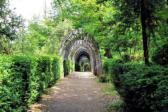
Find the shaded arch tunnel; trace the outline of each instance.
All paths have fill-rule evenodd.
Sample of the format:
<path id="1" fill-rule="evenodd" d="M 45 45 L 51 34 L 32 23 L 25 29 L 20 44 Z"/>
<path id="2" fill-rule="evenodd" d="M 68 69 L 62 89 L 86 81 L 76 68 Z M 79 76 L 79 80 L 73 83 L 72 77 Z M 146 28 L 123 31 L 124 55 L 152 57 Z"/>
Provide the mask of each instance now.
<path id="1" fill-rule="evenodd" d="M 90 36 L 81 32 L 81 30 L 74 30 L 68 34 L 63 40 L 62 42 L 62 46 L 60 52 L 61 57 L 65 59 L 71 60 L 75 63 L 74 66 L 74 70 L 77 71 L 85 72 L 88 71 L 92 72 L 96 75 L 100 75 L 102 72 L 101 58 L 100 55 L 98 45 L 94 39 Z"/>
<path id="2" fill-rule="evenodd" d="M 91 66 L 90 57 L 88 53 L 84 51 L 81 51 L 75 55 L 75 71 L 80 71 L 84 72 L 91 71 Z"/>

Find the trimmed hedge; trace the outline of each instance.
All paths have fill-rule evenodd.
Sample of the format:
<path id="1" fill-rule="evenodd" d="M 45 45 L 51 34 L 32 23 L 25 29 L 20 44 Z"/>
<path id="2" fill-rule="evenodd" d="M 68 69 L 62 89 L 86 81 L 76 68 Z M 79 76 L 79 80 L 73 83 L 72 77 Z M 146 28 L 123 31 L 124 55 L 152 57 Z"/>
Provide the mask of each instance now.
<path id="1" fill-rule="evenodd" d="M 113 64 L 121 63 L 124 61 L 121 59 L 105 59 L 103 62 L 103 71 L 105 75 L 100 75 L 99 77 L 99 81 L 102 82 L 113 82 L 113 78 L 111 76 L 113 68 L 112 70 L 111 67 Z"/>
<path id="2" fill-rule="evenodd" d="M 110 65 L 108 67 L 109 71 L 110 71 L 113 82 L 116 88 L 116 89 L 122 98 L 125 104 L 125 106 L 124 110 L 127 112 L 167 112 L 168 110 L 168 68 L 165 68 L 161 66 L 158 66 L 154 65 L 149 67 L 144 65 L 128 63 L 125 64 L 119 61 L 111 61 Z"/>
<path id="3" fill-rule="evenodd" d="M 44 92 L 45 89 L 53 85 L 60 77 L 60 67 L 61 63 L 60 58 L 56 57 L 42 56 L 34 56 L 36 57 L 28 56 L 8 56 L 6 55 L 2 56 L 1 54 L 0 59 L 0 111 L 3 112 L 22 112 L 26 110 L 29 104 L 33 103 L 39 100 L 40 95 Z"/>
<path id="4" fill-rule="evenodd" d="M 66 59 L 64 59 L 63 64 L 64 72 L 64 76 L 67 76 L 68 75 L 73 71 L 74 65 L 73 61 Z"/>
<path id="5" fill-rule="evenodd" d="M 121 59 L 105 59 L 103 63 L 103 69 L 105 74 L 111 74 L 112 72 L 111 66 L 113 66 L 113 64 L 122 63 L 124 61 Z"/>

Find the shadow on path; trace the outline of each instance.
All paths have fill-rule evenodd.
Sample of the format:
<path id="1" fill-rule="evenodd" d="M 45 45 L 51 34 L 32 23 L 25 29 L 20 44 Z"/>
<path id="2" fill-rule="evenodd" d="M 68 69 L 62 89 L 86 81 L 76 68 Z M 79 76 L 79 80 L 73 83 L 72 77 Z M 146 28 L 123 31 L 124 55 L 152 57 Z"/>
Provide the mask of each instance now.
<path id="1" fill-rule="evenodd" d="M 106 112 L 105 106 L 113 100 L 116 100 L 116 98 L 106 97 L 106 96 L 101 90 L 104 86 L 104 85 L 97 82 L 96 78 L 92 73 L 84 72 L 75 72 L 73 73 L 59 82 L 53 87 L 52 87 L 47 95 L 43 95 L 42 97 L 42 101 L 38 104 L 34 104 L 30 106 L 30 110 L 27 112 Z M 111 100 L 108 99 L 110 98 Z"/>

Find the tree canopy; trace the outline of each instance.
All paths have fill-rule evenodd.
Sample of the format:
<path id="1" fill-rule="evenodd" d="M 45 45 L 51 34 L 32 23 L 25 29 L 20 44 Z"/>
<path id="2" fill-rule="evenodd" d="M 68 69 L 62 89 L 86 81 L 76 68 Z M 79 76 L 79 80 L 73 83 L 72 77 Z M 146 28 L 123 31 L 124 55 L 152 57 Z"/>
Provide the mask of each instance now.
<path id="1" fill-rule="evenodd" d="M 167 23 L 168 23 L 167 2 L 166 0 L 128 0 L 53 0 L 52 6 L 52 10 L 50 10 L 48 16 L 40 20 L 37 16 L 29 22 L 28 28 L 23 28 L 23 19 L 15 14 L 13 10 L 9 9 L 9 2 L 2 0 L 0 4 L 1 4 L 0 14 L 1 19 L 0 24 L 1 46 L 1 52 L 7 53 L 11 53 L 42 54 L 58 54 L 59 52 L 61 41 L 64 36 L 73 29 L 82 29 L 83 32 L 93 37 L 97 42 L 99 46 L 101 54 L 103 58 L 111 58 L 117 56 L 122 58 L 127 57 L 134 60 L 141 60 L 144 58 L 145 63 L 149 66 L 149 61 L 155 48 L 157 48 L 161 43 L 165 43 L 168 34 L 167 31 L 168 30 Z"/>

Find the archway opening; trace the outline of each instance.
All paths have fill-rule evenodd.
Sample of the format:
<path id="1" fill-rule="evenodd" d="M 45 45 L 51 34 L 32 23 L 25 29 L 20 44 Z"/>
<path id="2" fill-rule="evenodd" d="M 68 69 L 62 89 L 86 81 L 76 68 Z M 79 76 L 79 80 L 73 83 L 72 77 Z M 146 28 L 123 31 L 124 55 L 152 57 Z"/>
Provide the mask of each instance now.
<path id="1" fill-rule="evenodd" d="M 91 68 L 90 57 L 88 53 L 84 51 L 81 51 L 80 53 L 76 55 L 75 62 L 75 71 L 86 72 L 90 72 L 91 70 Z"/>

